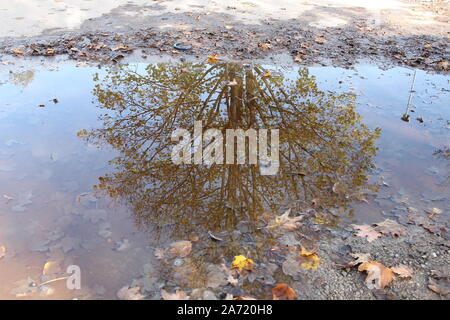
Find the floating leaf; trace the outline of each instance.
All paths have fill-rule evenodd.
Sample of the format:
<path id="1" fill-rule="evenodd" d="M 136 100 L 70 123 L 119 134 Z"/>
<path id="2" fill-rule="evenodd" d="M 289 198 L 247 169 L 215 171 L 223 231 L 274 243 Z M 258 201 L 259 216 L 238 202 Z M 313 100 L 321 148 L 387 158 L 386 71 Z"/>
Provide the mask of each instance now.
<path id="1" fill-rule="evenodd" d="M 278 227 L 281 227 L 287 230 L 295 230 L 299 228 L 302 224 L 298 222 L 300 221 L 304 218 L 303 216 L 290 218 L 289 215 L 292 209 L 288 209 L 285 213 L 279 216 L 277 216 L 269 223 L 268 228 L 270 229 Z"/>
<path id="2" fill-rule="evenodd" d="M 365 280 L 366 286 L 370 289 L 384 289 L 391 281 L 395 279 L 394 274 L 391 269 L 386 267 L 380 263 L 373 261 L 369 261 L 371 262 L 366 262 L 362 264 L 358 267 L 358 271 L 362 272 L 366 271 L 368 274 Z"/>
<path id="3" fill-rule="evenodd" d="M 367 225 L 358 225 L 352 224 L 351 226 L 355 229 L 360 231 L 354 235 L 361 237 L 366 238 L 368 242 L 371 242 L 375 240 L 380 237 L 381 237 L 381 233 L 374 230 L 371 226 Z"/>
<path id="4" fill-rule="evenodd" d="M 275 285 L 276 286 L 272 289 L 273 299 L 274 300 L 294 300 L 298 297 L 297 296 L 294 290 L 285 283 L 279 283 Z"/>
<path id="5" fill-rule="evenodd" d="M 238 255 L 240 256 L 235 256 L 234 260 L 232 263 L 232 268 L 234 268 L 238 270 L 240 273 L 242 270 L 251 271 L 254 269 L 255 262 L 251 259 L 249 259 L 242 255 Z"/>

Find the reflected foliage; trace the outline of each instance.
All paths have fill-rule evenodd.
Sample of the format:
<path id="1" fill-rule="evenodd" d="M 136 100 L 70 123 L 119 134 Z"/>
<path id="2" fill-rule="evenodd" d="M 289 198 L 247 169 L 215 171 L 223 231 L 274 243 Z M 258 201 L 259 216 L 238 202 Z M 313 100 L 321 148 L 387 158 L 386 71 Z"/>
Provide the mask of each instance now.
<path id="1" fill-rule="evenodd" d="M 168 65 L 164 64 L 149 65 L 143 70 L 131 65 L 113 66 L 104 75 L 95 77 L 96 85 L 94 93 L 99 107 L 106 111 L 101 118 L 103 126 L 90 132 L 83 130 L 82 135 L 91 142 L 110 145 L 120 153 L 112 162 L 116 168 L 114 173 L 101 177 L 97 188 L 107 191 L 110 196 L 125 200 L 132 210 L 137 223 L 141 227 L 167 232 L 182 238 L 194 231 L 217 231 L 232 230 L 239 221 L 256 221 L 259 214 L 268 211 L 276 211 L 284 204 L 302 209 L 313 205 L 323 211 L 331 207 L 346 207 L 367 189 L 367 173 L 372 167 L 372 160 L 376 152 L 375 142 L 380 130 L 369 130 L 355 111 L 355 97 L 350 94 L 334 94 L 320 90 L 313 76 L 304 67 L 286 78 L 261 66 L 226 63 L 213 65 L 197 64 Z M 176 128 L 186 128 L 192 133 L 195 120 L 202 120 L 204 129 L 215 128 L 222 130 L 229 128 L 280 129 L 280 169 L 277 175 L 261 176 L 258 165 L 173 165 L 170 156 L 173 144 L 169 138 Z"/>

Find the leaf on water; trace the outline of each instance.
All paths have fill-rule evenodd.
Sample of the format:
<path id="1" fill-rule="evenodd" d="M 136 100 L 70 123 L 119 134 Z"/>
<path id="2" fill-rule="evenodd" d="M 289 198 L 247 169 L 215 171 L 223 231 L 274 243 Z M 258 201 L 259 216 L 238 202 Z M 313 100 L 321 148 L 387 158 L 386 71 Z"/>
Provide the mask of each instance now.
<path id="1" fill-rule="evenodd" d="M 120 289 L 117 293 L 117 297 L 121 300 L 141 300 L 146 297 L 140 293 L 140 287 L 137 287 L 129 288 L 129 286 L 124 286 L 124 287 Z"/>
<path id="2" fill-rule="evenodd" d="M 171 250 L 170 248 L 169 252 L 178 256 L 182 258 L 187 257 L 190 253 L 192 249 L 192 245 L 191 241 L 178 241 L 171 244 L 170 243 Z"/>
<path id="3" fill-rule="evenodd" d="M 399 224 L 395 221 L 388 219 L 380 223 L 376 224 L 374 224 L 378 227 L 376 228 L 380 233 L 385 234 L 390 234 L 394 237 L 397 237 L 406 235 L 406 228 Z"/>
<path id="4" fill-rule="evenodd" d="M 296 292 L 290 287 L 285 283 L 279 283 L 275 285 L 276 286 L 272 289 L 273 299 L 274 300 L 295 300 L 297 297 Z"/>
<path id="5" fill-rule="evenodd" d="M 365 285 L 370 289 L 383 289 L 393 280 L 395 280 L 395 276 L 391 269 L 386 267 L 380 263 L 374 261 L 370 261 L 362 264 L 358 267 L 358 271 L 362 272 L 366 271 L 368 274 L 365 280 Z"/>
<path id="6" fill-rule="evenodd" d="M 60 266 L 60 263 L 56 261 L 50 261 L 46 262 L 43 268 L 42 274 L 45 275 L 59 274 L 62 270 Z"/>
<path id="7" fill-rule="evenodd" d="M 381 237 L 382 234 L 379 232 L 373 229 L 371 226 L 367 225 L 357 225 L 353 224 L 351 225 L 354 229 L 359 230 L 355 235 L 361 237 L 366 238 L 368 242 L 371 242 Z"/>
<path id="8" fill-rule="evenodd" d="M 4 258 L 6 255 L 6 251 L 7 251 L 5 246 L 1 245 L 0 246 L 0 259 Z"/>
<path id="9" fill-rule="evenodd" d="M 391 267 L 391 270 L 401 278 L 411 278 L 413 273 L 413 269 L 411 267 L 403 265 L 397 265 L 399 266 Z"/>
<path id="10" fill-rule="evenodd" d="M 186 293 L 181 290 L 176 290 L 176 292 L 171 294 L 172 293 L 169 293 L 163 289 L 161 291 L 161 295 L 164 300 L 189 300 L 190 298 Z"/>
<path id="11" fill-rule="evenodd" d="M 317 253 L 309 251 L 302 247 L 300 253 L 299 259 L 300 263 L 300 266 L 306 269 L 315 270 L 319 267 L 320 263 L 320 259 Z"/>
<path id="12" fill-rule="evenodd" d="M 232 269 L 237 269 L 239 273 L 240 272 L 244 270 L 247 271 L 252 271 L 254 268 L 255 264 L 253 260 L 251 259 L 249 259 L 242 255 L 237 255 L 239 256 L 235 256 L 234 260 L 231 265 Z"/>
<path id="13" fill-rule="evenodd" d="M 273 220 L 269 222 L 268 228 L 270 229 L 278 227 L 281 227 L 287 230 L 294 230 L 298 229 L 302 224 L 298 222 L 300 221 L 304 218 L 303 216 L 290 218 L 289 215 L 292 209 L 288 209 L 285 213 L 279 216 L 276 216 Z"/>
<path id="14" fill-rule="evenodd" d="M 208 55 L 207 58 L 208 63 L 217 63 L 220 59 L 217 54 L 210 54 L 212 55 Z"/>
<path id="15" fill-rule="evenodd" d="M 348 267 L 353 267 L 360 264 L 365 263 L 370 261 L 370 253 L 349 253 L 352 257 L 356 259 L 356 260 L 353 261 L 347 264 Z"/>

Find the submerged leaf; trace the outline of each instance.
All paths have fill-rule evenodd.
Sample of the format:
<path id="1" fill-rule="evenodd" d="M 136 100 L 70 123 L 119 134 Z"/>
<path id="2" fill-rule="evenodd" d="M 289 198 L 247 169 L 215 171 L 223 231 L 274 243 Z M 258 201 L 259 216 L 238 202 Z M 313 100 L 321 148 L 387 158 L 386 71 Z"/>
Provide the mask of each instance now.
<path id="1" fill-rule="evenodd" d="M 238 255 L 240 256 L 235 256 L 235 258 L 233 262 L 232 263 L 232 268 L 234 268 L 238 270 L 240 273 L 242 270 L 251 271 L 254 269 L 255 262 L 251 259 L 249 259 L 242 255 Z"/>
<path id="2" fill-rule="evenodd" d="M 320 263 L 320 259 L 318 255 L 314 252 L 311 252 L 303 248 L 302 248 L 300 252 L 300 258 L 299 256 L 300 266 L 306 269 L 316 270 L 319 267 Z"/>
<path id="3" fill-rule="evenodd" d="M 192 249 L 192 245 L 191 241 L 178 241 L 176 242 L 175 242 L 170 245 L 171 249 L 170 248 L 170 253 L 174 254 L 182 258 L 187 257 L 190 253 Z"/>

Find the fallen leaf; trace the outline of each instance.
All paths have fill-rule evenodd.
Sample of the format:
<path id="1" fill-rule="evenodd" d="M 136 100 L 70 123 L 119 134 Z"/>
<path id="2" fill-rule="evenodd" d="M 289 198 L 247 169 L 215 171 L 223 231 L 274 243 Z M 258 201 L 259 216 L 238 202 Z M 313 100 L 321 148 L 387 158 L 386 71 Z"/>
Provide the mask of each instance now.
<path id="1" fill-rule="evenodd" d="M 236 79 L 233 79 L 233 80 L 228 82 L 227 85 L 228 86 L 235 86 L 239 84 L 237 82 Z"/>
<path id="2" fill-rule="evenodd" d="M 440 70 L 447 71 L 449 71 L 450 69 L 450 63 L 446 60 L 442 60 L 437 63 L 437 64 Z"/>
<path id="3" fill-rule="evenodd" d="M 0 259 L 4 258 L 6 255 L 6 251 L 7 251 L 5 246 L 1 245 L 0 246 Z"/>
<path id="4" fill-rule="evenodd" d="M 117 297 L 121 300 L 141 300 L 146 297 L 140 293 L 140 287 L 137 287 L 129 288 L 129 286 L 124 286 L 124 287 L 120 289 L 117 293 Z"/>
<path id="5" fill-rule="evenodd" d="M 270 50 L 272 47 L 270 43 L 259 43 L 258 46 L 260 48 L 264 51 Z"/>
<path id="6" fill-rule="evenodd" d="M 298 55 L 294 57 L 294 61 L 299 63 L 303 61 L 303 58 L 299 55 Z"/>
<path id="7" fill-rule="evenodd" d="M 385 234 L 390 234 L 394 237 L 397 237 L 406 235 L 406 228 L 399 224 L 395 221 L 388 219 L 380 223 L 376 224 L 374 224 L 378 227 L 376 228 L 380 233 Z"/>
<path id="8" fill-rule="evenodd" d="M 164 300 L 188 300 L 190 299 L 188 295 L 181 290 L 176 290 L 176 292 L 171 294 L 172 293 L 169 293 L 163 289 L 161 291 L 161 295 Z"/>
<path id="9" fill-rule="evenodd" d="M 285 283 L 277 283 L 273 289 L 272 287 L 273 300 L 294 300 L 298 297 L 297 296 L 294 290 Z"/>
<path id="10" fill-rule="evenodd" d="M 434 216 L 442 213 L 442 210 L 438 208 L 434 208 L 436 207 L 432 208 L 431 210 L 427 210 L 428 215 L 430 218 L 434 217 Z"/>
<path id="11" fill-rule="evenodd" d="M 51 56 L 55 55 L 55 50 L 52 48 L 47 48 L 47 49 L 44 55 L 47 56 Z"/>
<path id="12" fill-rule="evenodd" d="M 351 226 L 355 229 L 360 231 L 354 235 L 361 237 L 366 238 L 368 242 L 371 242 L 375 240 L 380 237 L 381 237 L 382 234 L 373 229 L 371 226 L 367 225 L 358 225 L 352 224 Z"/>
<path id="13" fill-rule="evenodd" d="M 288 209 L 285 213 L 279 216 L 276 216 L 269 224 L 267 228 L 271 229 L 277 227 L 281 227 L 287 230 L 295 230 L 299 228 L 302 224 L 298 222 L 303 219 L 303 216 L 290 218 L 289 215 L 292 209 Z"/>
<path id="14" fill-rule="evenodd" d="M 171 244 L 170 243 L 171 250 L 170 248 L 169 252 L 178 256 L 182 258 L 187 257 L 190 253 L 192 249 L 192 243 L 189 241 L 178 241 Z"/>
<path id="15" fill-rule="evenodd" d="M 254 269 L 255 264 L 253 260 L 251 259 L 249 259 L 242 255 L 237 255 L 239 256 L 235 256 L 234 261 L 233 261 L 231 266 L 233 269 L 237 269 L 240 273 L 242 270 L 251 271 Z"/>
<path id="16" fill-rule="evenodd" d="M 266 71 L 268 72 L 264 73 L 262 77 L 265 78 L 270 77 L 271 76 L 271 72 L 270 71 Z"/>
<path id="17" fill-rule="evenodd" d="M 217 54 L 212 54 L 207 56 L 207 61 L 210 63 L 217 63 L 220 59 Z"/>
<path id="18" fill-rule="evenodd" d="M 300 253 L 299 262 L 300 260 L 300 266 L 306 269 L 316 270 L 319 266 L 320 262 L 320 258 L 319 257 L 315 252 L 311 252 L 302 247 Z"/>
<path id="19" fill-rule="evenodd" d="M 351 261 L 353 262 L 348 263 L 348 267 L 353 267 L 360 264 L 365 263 L 370 261 L 370 253 L 363 253 L 365 254 L 359 253 L 349 253 L 352 257 L 356 259 L 357 260 Z"/>
<path id="20" fill-rule="evenodd" d="M 395 276 L 391 269 L 386 267 L 380 263 L 374 261 L 370 261 L 362 264 L 358 267 L 358 271 L 362 272 L 366 271 L 368 274 L 365 280 L 365 285 L 370 289 L 383 289 L 393 280 L 395 280 Z"/>
<path id="21" fill-rule="evenodd" d="M 450 292 L 450 283 L 448 280 L 444 279 L 438 280 L 430 278 L 429 281 L 428 288 L 434 292 L 440 295 L 445 296 L 449 294 Z"/>
<path id="22" fill-rule="evenodd" d="M 413 269 L 410 267 L 403 265 L 398 265 L 400 266 L 391 267 L 391 270 L 401 278 L 409 278 L 411 277 L 413 273 Z"/>

